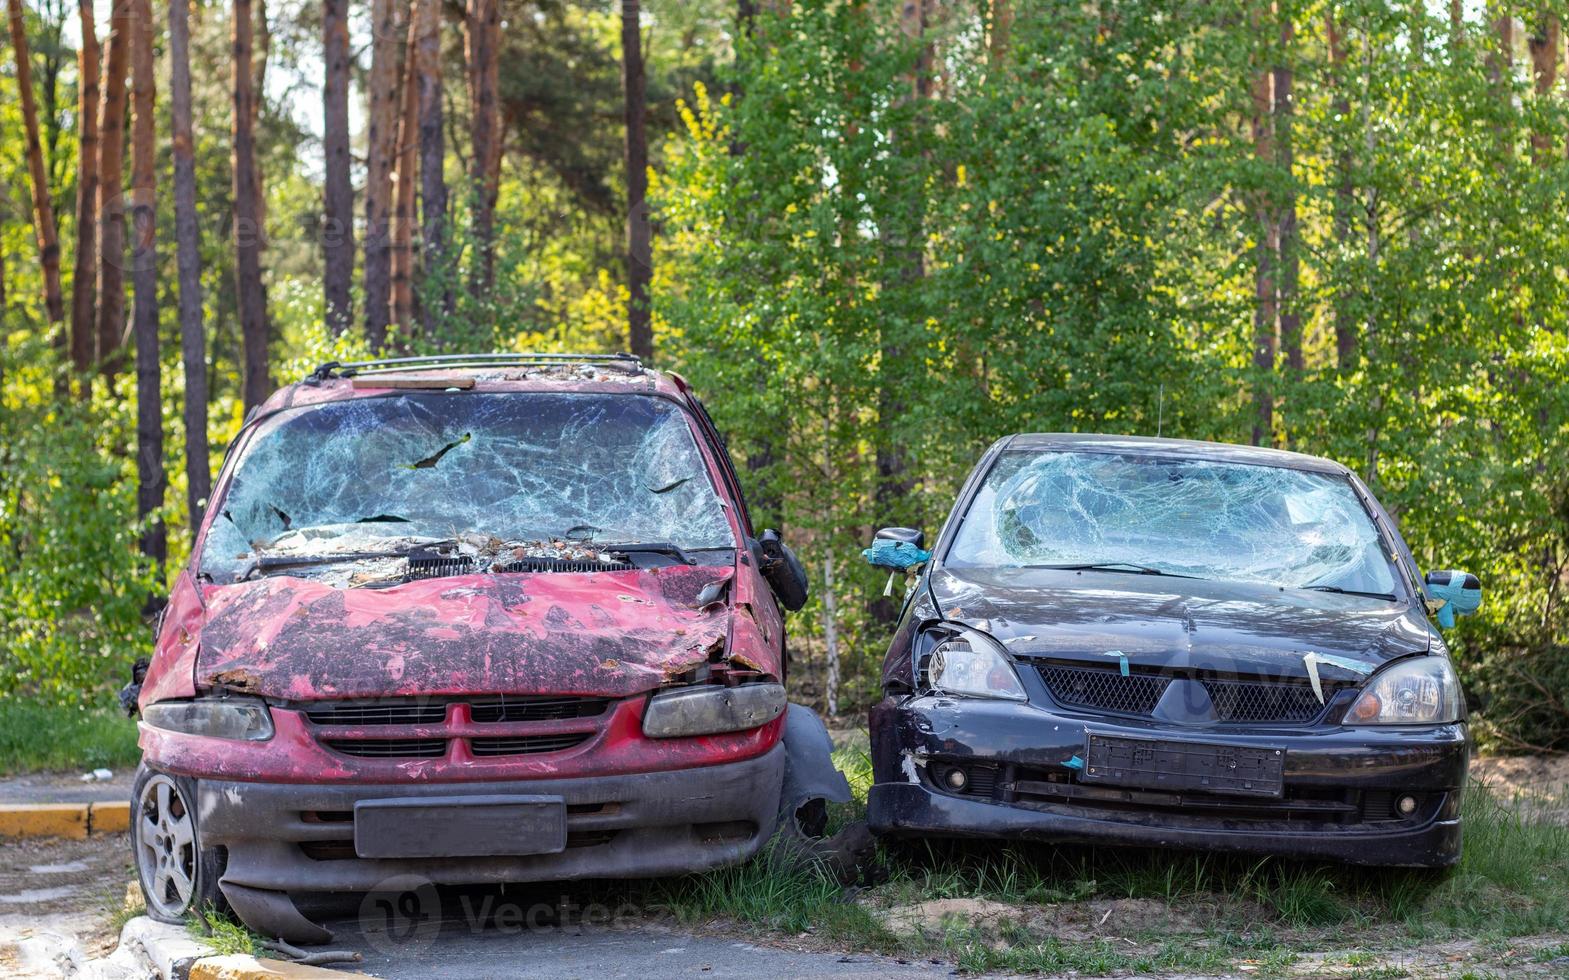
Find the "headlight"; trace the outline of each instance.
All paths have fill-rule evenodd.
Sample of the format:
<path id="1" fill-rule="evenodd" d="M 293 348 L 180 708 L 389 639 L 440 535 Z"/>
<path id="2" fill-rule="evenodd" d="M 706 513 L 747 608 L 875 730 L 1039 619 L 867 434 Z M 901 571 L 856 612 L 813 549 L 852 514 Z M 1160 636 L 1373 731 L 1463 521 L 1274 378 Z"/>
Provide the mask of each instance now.
<path id="1" fill-rule="evenodd" d="M 267 706 L 260 700 L 248 698 L 212 698 L 187 701 L 157 702 L 142 710 L 142 720 L 152 727 L 187 734 L 238 740 L 265 741 L 274 735 L 274 727 Z"/>
<path id="2" fill-rule="evenodd" d="M 642 726 L 645 735 L 652 738 L 661 738 L 706 735 L 753 729 L 773 721 L 786 710 L 785 687 L 776 683 L 751 683 L 731 687 L 700 685 L 663 691 L 652 696 L 644 712 Z"/>
<path id="3" fill-rule="evenodd" d="M 939 642 L 931 654 L 927 670 L 928 683 L 933 690 L 959 695 L 1024 701 L 1027 696 L 1012 665 L 1000 645 L 989 637 L 977 631 L 961 627 Z"/>
<path id="4" fill-rule="evenodd" d="M 1384 725 L 1439 724 L 1457 721 L 1461 715 L 1461 698 L 1458 680 L 1447 658 L 1440 656 L 1424 656 L 1398 663 L 1375 674 L 1344 718 L 1349 725 Z"/>

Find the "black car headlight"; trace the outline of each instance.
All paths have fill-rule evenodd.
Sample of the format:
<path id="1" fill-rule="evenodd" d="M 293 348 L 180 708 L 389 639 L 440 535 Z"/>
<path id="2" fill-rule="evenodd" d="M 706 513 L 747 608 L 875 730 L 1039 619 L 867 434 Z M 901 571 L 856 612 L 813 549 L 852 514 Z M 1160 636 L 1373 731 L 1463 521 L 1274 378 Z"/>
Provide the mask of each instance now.
<path id="1" fill-rule="evenodd" d="M 1345 714 L 1345 723 L 1351 725 L 1403 725 L 1452 723 L 1460 719 L 1462 710 L 1462 698 L 1458 679 L 1448 659 L 1442 656 L 1423 656 L 1393 664 L 1375 674 L 1367 683 L 1362 693 Z"/>
<path id="2" fill-rule="evenodd" d="M 944 625 L 941 629 L 943 635 L 931 652 L 926 671 L 928 685 L 934 691 L 964 696 L 1026 701 L 1027 695 L 1009 658 L 1001 645 L 989 636 L 974 629 L 953 625 Z"/>
<path id="3" fill-rule="evenodd" d="M 652 738 L 663 738 L 708 735 L 758 728 L 778 718 L 786 709 L 786 695 L 783 685 L 776 683 L 749 683 L 731 687 L 703 684 L 660 691 L 651 697 L 643 715 L 642 728 L 645 735 Z"/>
<path id="4" fill-rule="evenodd" d="M 153 727 L 179 733 L 236 740 L 265 741 L 273 737 L 274 729 L 267 705 L 258 698 L 203 698 L 187 701 L 164 701 L 146 706 L 141 712 L 143 721 Z"/>

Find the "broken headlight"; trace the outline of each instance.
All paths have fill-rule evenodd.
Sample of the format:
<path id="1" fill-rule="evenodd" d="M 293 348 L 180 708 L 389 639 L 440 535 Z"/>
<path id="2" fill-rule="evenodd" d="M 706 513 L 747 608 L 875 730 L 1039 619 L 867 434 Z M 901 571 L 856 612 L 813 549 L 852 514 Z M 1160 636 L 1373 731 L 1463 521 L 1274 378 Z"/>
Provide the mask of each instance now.
<path id="1" fill-rule="evenodd" d="M 1448 659 L 1441 656 L 1425 656 L 1397 663 L 1375 674 L 1345 715 L 1345 723 L 1352 725 L 1385 725 L 1440 724 L 1457 721 L 1461 715 L 1461 698 L 1459 682 Z"/>
<path id="2" fill-rule="evenodd" d="M 645 735 L 652 738 L 695 736 L 753 729 L 773 721 L 786 710 L 785 688 L 779 683 L 750 683 L 731 687 L 701 684 L 662 691 L 652 696 L 643 715 L 642 727 Z"/>
<path id="3" fill-rule="evenodd" d="M 274 735 L 274 727 L 267 706 L 261 700 L 250 698 L 207 698 L 188 701 L 166 701 L 148 705 L 142 712 L 142 720 L 152 727 L 185 734 L 238 740 L 265 741 Z"/>
<path id="4" fill-rule="evenodd" d="M 929 686 L 935 691 L 959 695 L 1025 701 L 1027 695 L 1003 648 L 994 640 L 979 631 L 962 627 L 949 627 L 930 655 L 926 673 Z"/>

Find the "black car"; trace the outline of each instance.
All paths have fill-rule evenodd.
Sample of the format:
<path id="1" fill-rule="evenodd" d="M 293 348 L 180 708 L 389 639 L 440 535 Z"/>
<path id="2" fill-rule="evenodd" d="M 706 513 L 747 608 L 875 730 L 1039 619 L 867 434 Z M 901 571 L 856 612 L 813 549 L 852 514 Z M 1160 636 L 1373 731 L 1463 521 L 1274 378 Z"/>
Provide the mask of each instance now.
<path id="1" fill-rule="evenodd" d="M 869 713 L 875 780 L 869 796 L 869 822 L 879 834 L 1097 842 L 1291 855 L 1377 865 L 1446 866 L 1458 861 L 1469 744 L 1465 704 L 1445 643 L 1429 617 L 1475 611 L 1481 587 L 1464 572 L 1432 572 L 1425 581 L 1393 521 L 1355 474 L 1329 460 L 1271 449 L 1123 436 L 1038 434 L 1004 437 L 973 470 L 930 554 L 916 529 L 881 530 L 866 557 L 880 567 L 916 569 L 882 674 L 883 699 Z"/>

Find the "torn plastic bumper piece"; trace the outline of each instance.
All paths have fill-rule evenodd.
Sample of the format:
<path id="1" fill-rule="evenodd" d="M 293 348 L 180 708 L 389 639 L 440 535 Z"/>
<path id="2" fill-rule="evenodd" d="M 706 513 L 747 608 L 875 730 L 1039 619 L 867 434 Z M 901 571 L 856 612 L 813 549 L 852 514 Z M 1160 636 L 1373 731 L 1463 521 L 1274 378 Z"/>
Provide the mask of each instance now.
<path id="1" fill-rule="evenodd" d="M 1381 866 L 1450 866 L 1460 858 L 1459 808 L 1469 755 L 1466 726 L 1457 724 L 1395 730 L 1333 729 L 1282 740 L 1281 730 L 1254 730 L 1241 726 L 1186 732 L 1163 726 L 1085 720 L 1031 705 L 933 695 L 881 701 L 870 713 L 875 783 L 868 796 L 868 821 L 876 834 L 908 837 L 945 836 L 1200 849 L 1311 858 Z M 1277 797 L 1106 784 L 1085 777 L 1090 733 L 1116 740 L 1182 739 L 1239 747 L 1286 746 Z"/>

